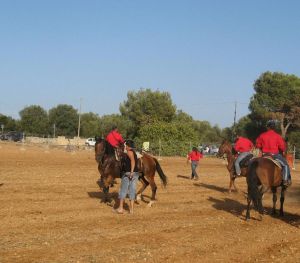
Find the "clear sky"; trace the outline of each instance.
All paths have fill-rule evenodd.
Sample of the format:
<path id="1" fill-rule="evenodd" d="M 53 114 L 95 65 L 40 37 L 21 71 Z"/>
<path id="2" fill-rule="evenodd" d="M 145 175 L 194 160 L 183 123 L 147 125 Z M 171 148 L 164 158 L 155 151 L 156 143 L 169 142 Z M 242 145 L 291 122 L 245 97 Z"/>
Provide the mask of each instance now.
<path id="1" fill-rule="evenodd" d="M 144 88 L 170 92 L 173 104 L 197 120 L 207 120 L 213 125 L 218 124 L 221 128 L 232 125 L 234 116 L 234 101 L 237 101 L 237 119 L 247 114 L 249 101 L 254 92 L 253 83 L 264 71 L 277 71 L 300 76 L 300 1 L 296 0 L 225 0 L 85 0 L 0 0 L 0 113 L 16 118 L 24 107 L 36 104 L 47 110 L 60 104 L 68 104 L 78 109 L 82 97 L 82 112 L 94 112 L 101 116 L 105 114 L 119 113 L 119 104 L 127 99 L 127 92 Z"/>

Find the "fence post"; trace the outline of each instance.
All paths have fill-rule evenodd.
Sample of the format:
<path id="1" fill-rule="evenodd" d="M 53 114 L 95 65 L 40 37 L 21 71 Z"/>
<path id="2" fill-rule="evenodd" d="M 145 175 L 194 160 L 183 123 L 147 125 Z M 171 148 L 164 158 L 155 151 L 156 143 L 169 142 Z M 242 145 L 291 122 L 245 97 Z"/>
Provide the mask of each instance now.
<path id="1" fill-rule="evenodd" d="M 294 144 L 293 151 L 293 165 L 292 169 L 295 170 L 296 170 L 295 164 L 296 152 L 296 147 Z"/>

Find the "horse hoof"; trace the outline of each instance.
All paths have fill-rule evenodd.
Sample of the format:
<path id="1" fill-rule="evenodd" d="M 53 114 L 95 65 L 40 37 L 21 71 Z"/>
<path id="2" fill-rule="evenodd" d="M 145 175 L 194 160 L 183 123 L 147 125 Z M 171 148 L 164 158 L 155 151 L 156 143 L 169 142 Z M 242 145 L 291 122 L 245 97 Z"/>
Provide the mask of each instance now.
<path id="1" fill-rule="evenodd" d="M 154 201 L 150 201 L 148 204 L 148 207 L 152 207 L 152 206 L 154 203 Z"/>
<path id="2" fill-rule="evenodd" d="M 136 197 L 136 201 L 140 201 L 141 199 L 141 195 L 137 195 Z"/>

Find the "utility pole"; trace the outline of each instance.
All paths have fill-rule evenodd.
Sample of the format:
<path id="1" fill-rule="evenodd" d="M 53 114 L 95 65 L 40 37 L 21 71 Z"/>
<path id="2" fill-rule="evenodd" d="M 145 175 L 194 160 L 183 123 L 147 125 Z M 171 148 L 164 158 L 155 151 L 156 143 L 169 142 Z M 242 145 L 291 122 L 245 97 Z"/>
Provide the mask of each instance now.
<path id="1" fill-rule="evenodd" d="M 78 130 L 78 139 L 80 136 L 80 128 L 81 114 L 82 100 L 82 98 L 80 98 L 80 102 L 79 115 Z"/>
<path id="2" fill-rule="evenodd" d="M 234 121 L 233 126 L 232 137 L 235 137 L 236 133 L 236 117 L 237 105 L 237 101 L 233 102 L 235 103 L 234 114 Z"/>

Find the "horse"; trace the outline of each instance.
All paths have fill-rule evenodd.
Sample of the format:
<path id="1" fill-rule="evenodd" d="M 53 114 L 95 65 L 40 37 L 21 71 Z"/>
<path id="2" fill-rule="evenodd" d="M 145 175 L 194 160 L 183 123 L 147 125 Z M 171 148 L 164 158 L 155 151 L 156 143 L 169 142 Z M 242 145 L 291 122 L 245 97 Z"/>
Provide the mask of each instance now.
<path id="1" fill-rule="evenodd" d="M 229 141 L 228 140 L 224 140 L 221 145 L 220 144 L 219 150 L 216 156 L 221 158 L 222 157 L 226 154 L 227 162 L 227 169 L 229 173 L 230 178 L 229 189 L 229 193 L 231 193 L 231 191 L 232 185 L 237 192 L 239 190 L 238 189 L 235 184 L 235 179 L 238 177 L 245 177 L 247 172 L 247 166 L 249 162 L 249 161 L 253 156 L 254 155 L 250 154 L 243 159 L 240 164 L 241 168 L 241 174 L 238 176 L 236 175 L 234 166 L 235 160 L 235 156 L 236 152 Z"/>
<path id="2" fill-rule="evenodd" d="M 259 157 L 252 159 L 249 165 L 246 178 L 247 180 L 248 192 L 247 205 L 246 220 L 250 219 L 250 206 L 252 201 L 254 207 L 259 213 L 262 219 L 264 212 L 262 202 L 262 198 L 264 193 L 270 189 L 272 190 L 273 196 L 273 203 L 272 214 L 276 215 L 277 189 L 279 187 L 281 187 L 280 208 L 280 216 L 284 215 L 283 209 L 283 205 L 285 197 L 285 192 L 288 187 L 282 184 L 282 169 L 280 164 L 268 157 Z"/>
<path id="3" fill-rule="evenodd" d="M 108 198 L 109 188 L 113 183 L 115 179 L 121 177 L 122 167 L 121 167 L 124 154 L 123 151 L 120 155 L 120 160 L 116 159 L 114 150 L 112 146 L 104 139 L 100 139 L 98 138 L 95 145 L 95 158 L 98 163 L 98 170 L 100 174 L 100 183 L 98 180 L 98 184 L 103 191 L 104 195 L 104 201 L 109 202 Z M 143 199 L 142 194 L 149 184 L 152 191 L 151 199 L 148 205 L 150 208 L 156 199 L 156 195 L 157 187 L 154 178 L 156 172 L 158 173 L 164 187 L 168 186 L 167 185 L 167 178 L 162 169 L 157 159 L 154 157 L 144 152 L 143 151 L 142 157 L 138 159 L 137 167 L 140 175 L 139 180 L 142 184 L 141 188 L 137 192 L 137 201 Z"/>

